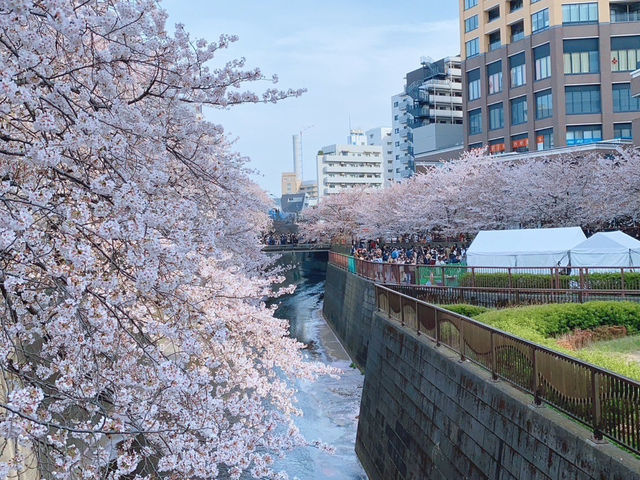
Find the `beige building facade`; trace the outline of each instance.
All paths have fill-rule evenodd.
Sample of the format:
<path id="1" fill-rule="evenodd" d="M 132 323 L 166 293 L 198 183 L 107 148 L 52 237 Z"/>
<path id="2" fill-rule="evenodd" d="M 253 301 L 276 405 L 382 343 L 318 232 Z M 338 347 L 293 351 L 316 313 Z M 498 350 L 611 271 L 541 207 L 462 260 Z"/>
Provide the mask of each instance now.
<path id="1" fill-rule="evenodd" d="M 293 172 L 282 173 L 281 180 L 281 189 L 282 195 L 298 193 L 301 185 L 301 181 L 297 174 Z"/>
<path id="2" fill-rule="evenodd" d="M 522 152 L 579 145 L 614 139 L 628 141 L 632 139 L 632 123 L 640 110 L 640 101 L 631 95 L 630 71 L 640 68 L 640 1 L 596 0 L 460 0 L 461 54 L 463 61 L 463 97 L 465 117 L 465 148 L 488 147 L 491 153 Z"/>

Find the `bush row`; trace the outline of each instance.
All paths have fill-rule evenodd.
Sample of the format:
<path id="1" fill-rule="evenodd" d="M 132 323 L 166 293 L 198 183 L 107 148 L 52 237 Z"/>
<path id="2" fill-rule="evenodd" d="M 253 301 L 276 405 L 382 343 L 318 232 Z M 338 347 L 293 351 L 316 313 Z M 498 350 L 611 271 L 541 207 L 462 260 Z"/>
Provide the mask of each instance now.
<path id="1" fill-rule="evenodd" d="M 561 275 L 557 277 L 552 275 L 522 274 L 511 274 L 511 288 L 527 288 L 546 289 L 550 288 L 573 289 L 580 288 L 581 282 L 579 275 Z M 470 272 L 459 276 L 459 285 L 469 287 L 473 285 L 477 287 L 510 288 L 510 278 L 508 273 L 477 273 L 473 276 Z M 621 273 L 590 273 L 583 278 L 583 286 L 590 289 L 615 290 L 623 289 Z M 624 273 L 624 288 L 628 290 L 640 290 L 640 273 Z"/>

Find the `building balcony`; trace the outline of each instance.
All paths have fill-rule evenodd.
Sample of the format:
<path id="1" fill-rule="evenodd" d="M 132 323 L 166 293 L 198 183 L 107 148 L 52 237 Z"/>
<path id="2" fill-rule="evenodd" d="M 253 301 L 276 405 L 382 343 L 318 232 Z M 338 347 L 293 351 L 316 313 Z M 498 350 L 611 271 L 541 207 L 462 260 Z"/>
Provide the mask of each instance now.
<path id="1" fill-rule="evenodd" d="M 640 69 L 637 70 L 631 73 L 631 95 L 635 97 L 636 97 L 640 96 Z"/>
<path id="2" fill-rule="evenodd" d="M 611 23 L 617 23 L 636 22 L 640 21 L 640 1 L 624 1 L 610 0 L 610 19 Z"/>
<path id="3" fill-rule="evenodd" d="M 322 171 L 325 174 L 375 174 L 380 172 L 380 164 L 374 166 L 366 166 L 368 167 L 360 166 L 325 166 Z"/>

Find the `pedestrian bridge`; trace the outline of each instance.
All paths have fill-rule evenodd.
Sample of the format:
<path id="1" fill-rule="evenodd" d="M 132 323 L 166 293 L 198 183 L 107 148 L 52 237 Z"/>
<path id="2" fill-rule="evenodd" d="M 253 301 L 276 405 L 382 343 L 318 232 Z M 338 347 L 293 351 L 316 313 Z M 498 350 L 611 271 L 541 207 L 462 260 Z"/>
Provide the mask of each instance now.
<path id="1" fill-rule="evenodd" d="M 286 244 L 264 245 L 261 250 L 268 253 L 276 253 L 299 252 L 329 252 L 331 249 L 331 245 L 322 243 L 311 243 L 307 244 Z"/>

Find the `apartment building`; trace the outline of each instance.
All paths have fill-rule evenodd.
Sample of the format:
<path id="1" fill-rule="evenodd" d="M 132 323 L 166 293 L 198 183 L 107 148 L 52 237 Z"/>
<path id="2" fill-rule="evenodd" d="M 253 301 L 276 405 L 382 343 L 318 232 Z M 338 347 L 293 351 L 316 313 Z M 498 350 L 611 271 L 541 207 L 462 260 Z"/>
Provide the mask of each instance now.
<path id="1" fill-rule="evenodd" d="M 631 83 L 632 96 L 640 101 L 640 68 L 634 71 L 631 75 L 632 78 Z M 640 146 L 640 113 L 638 113 L 632 123 L 632 131 L 633 141 L 636 146 Z"/>
<path id="2" fill-rule="evenodd" d="M 613 139 L 628 140 L 632 139 L 632 123 L 640 110 L 640 99 L 632 97 L 630 72 L 640 68 L 640 1 L 595 0 L 460 0 L 463 99 L 465 118 L 465 148 L 488 146 L 491 153 L 531 151 L 586 144 Z"/>
<path id="3" fill-rule="evenodd" d="M 403 93 L 392 97 L 393 133 L 394 140 L 395 174 L 396 180 L 409 177 L 415 173 L 416 158 L 425 157 L 437 157 L 438 150 L 462 145 L 464 140 L 463 127 L 463 105 L 461 75 L 461 57 L 455 56 L 441 59 L 437 61 L 429 61 L 424 57 L 421 62 L 421 67 L 406 74 L 406 85 Z"/>
<path id="4" fill-rule="evenodd" d="M 393 146 L 392 129 L 388 127 L 378 127 L 376 128 L 367 130 L 365 133 L 367 145 L 377 145 L 382 147 L 384 171 L 384 186 L 386 187 L 390 185 L 394 182 L 394 157 Z"/>
<path id="5" fill-rule="evenodd" d="M 323 147 L 318 153 L 316 157 L 317 164 L 318 194 L 319 199 L 325 196 L 341 192 L 355 187 L 366 187 L 383 188 L 384 180 L 383 147 L 379 145 L 367 145 L 365 132 L 358 130 L 351 130 L 347 144 L 336 144 Z"/>

